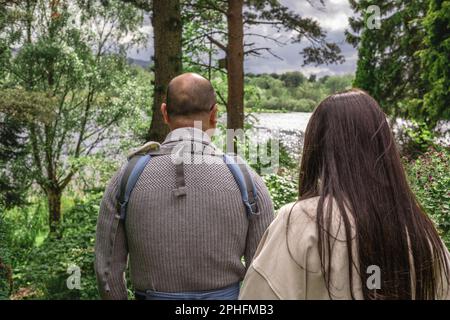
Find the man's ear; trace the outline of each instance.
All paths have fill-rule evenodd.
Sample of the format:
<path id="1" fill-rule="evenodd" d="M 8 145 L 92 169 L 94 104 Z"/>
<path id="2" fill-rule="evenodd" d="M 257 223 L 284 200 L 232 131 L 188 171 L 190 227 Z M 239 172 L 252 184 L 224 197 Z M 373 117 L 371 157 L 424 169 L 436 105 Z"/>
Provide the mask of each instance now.
<path id="1" fill-rule="evenodd" d="M 167 111 L 167 107 L 166 103 L 162 103 L 161 106 L 161 111 L 163 118 L 165 124 L 169 125 L 170 121 Z"/>
<path id="2" fill-rule="evenodd" d="M 215 104 L 212 109 L 211 109 L 209 118 L 210 126 L 210 127 L 215 128 L 217 124 L 217 113 L 218 111 L 217 104 Z"/>

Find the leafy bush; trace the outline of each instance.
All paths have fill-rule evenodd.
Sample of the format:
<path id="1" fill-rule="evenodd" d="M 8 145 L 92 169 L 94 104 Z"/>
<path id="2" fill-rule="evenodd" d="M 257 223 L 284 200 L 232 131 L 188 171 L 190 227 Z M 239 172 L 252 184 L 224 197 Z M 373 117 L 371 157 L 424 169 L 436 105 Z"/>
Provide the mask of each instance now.
<path id="1" fill-rule="evenodd" d="M 16 289 L 30 288 L 31 294 L 24 298 L 55 299 L 98 299 L 98 295 L 94 270 L 94 246 L 96 225 L 101 193 L 88 195 L 82 200 L 76 200 L 73 208 L 66 212 L 59 236 L 46 238 L 41 245 L 25 249 L 16 248 L 17 255 L 14 268 L 15 272 L 14 276 Z M 79 267 L 81 272 L 81 289 L 68 289 L 67 280 L 70 275 L 67 269 L 72 265 Z"/>
<path id="2" fill-rule="evenodd" d="M 431 148 L 426 152 L 415 160 L 408 162 L 406 166 L 412 190 L 427 213 L 436 224 L 448 248 L 450 248 L 450 150 L 446 149 L 438 150 Z"/>
<path id="3" fill-rule="evenodd" d="M 261 111 L 266 110 L 303 112 L 311 112 L 319 102 L 329 95 L 350 87 L 352 82 L 353 75 L 331 76 L 317 82 L 306 81 L 305 76 L 298 72 L 290 72 L 280 75 L 272 75 L 264 74 L 247 76 L 245 80 L 246 99 L 245 106 Z"/>
<path id="4" fill-rule="evenodd" d="M 268 189 L 272 199 L 274 207 L 276 211 L 284 205 L 294 201 L 297 199 L 298 195 L 297 183 L 291 178 L 274 174 L 268 175 L 262 177 Z"/>
<path id="5" fill-rule="evenodd" d="M 260 102 L 259 105 L 262 109 L 276 110 L 281 111 L 287 111 L 287 110 L 295 112 L 311 112 L 316 105 L 316 101 L 309 99 L 301 99 L 289 98 L 277 97 L 273 96 Z"/>
<path id="6" fill-rule="evenodd" d="M 426 152 L 429 146 L 433 145 L 433 141 L 435 137 L 435 133 L 429 129 L 428 125 L 422 122 L 423 123 L 413 123 L 412 126 L 405 128 L 406 139 L 403 140 L 402 153 L 409 156 L 414 158 Z"/>
<path id="7" fill-rule="evenodd" d="M 12 283 L 10 261 L 10 252 L 8 246 L 9 240 L 8 242 L 6 231 L 7 233 L 7 229 L 3 218 L 0 214 L 0 300 L 8 299 L 11 289 Z"/>
<path id="8" fill-rule="evenodd" d="M 11 226 L 10 231 L 11 240 L 10 241 L 12 248 L 17 248 L 21 249 L 25 248 L 29 248 L 35 245 L 39 245 L 46 236 L 49 230 L 48 225 L 48 215 L 45 201 L 41 200 L 36 197 L 31 197 L 27 200 L 31 203 L 26 206 L 18 206 L 5 212 L 5 219 L 9 226 Z"/>

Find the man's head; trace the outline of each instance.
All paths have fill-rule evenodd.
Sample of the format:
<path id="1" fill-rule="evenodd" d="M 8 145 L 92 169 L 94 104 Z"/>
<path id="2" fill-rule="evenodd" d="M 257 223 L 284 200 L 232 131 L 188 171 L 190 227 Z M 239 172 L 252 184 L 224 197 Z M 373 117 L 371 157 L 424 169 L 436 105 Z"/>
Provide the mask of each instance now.
<path id="1" fill-rule="evenodd" d="M 161 111 L 163 115 L 165 123 L 168 124 L 171 130 L 183 127 L 194 127 L 194 121 L 201 121 L 203 130 L 215 129 L 217 121 L 217 113 L 216 98 L 214 89 L 209 81 L 200 75 L 193 73 L 186 73 L 176 77 L 170 81 L 167 91 L 166 102 L 161 105 Z"/>

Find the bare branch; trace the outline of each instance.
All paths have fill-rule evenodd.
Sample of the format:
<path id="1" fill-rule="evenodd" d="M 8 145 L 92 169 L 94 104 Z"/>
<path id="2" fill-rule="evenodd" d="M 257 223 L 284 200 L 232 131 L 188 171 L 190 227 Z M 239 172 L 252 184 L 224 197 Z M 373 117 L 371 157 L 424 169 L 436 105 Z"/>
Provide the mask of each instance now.
<path id="1" fill-rule="evenodd" d="M 203 39 L 208 37 L 208 35 L 211 36 L 215 34 L 218 34 L 227 35 L 227 33 L 223 31 L 219 30 L 216 31 L 208 32 L 206 32 L 201 34 L 200 36 L 189 39 L 184 41 L 183 44 L 184 45 L 186 45 L 195 42 L 195 41 Z"/>
<path id="2" fill-rule="evenodd" d="M 262 53 L 259 51 L 265 51 L 272 55 L 274 57 L 280 60 L 282 60 L 284 59 L 274 53 L 271 49 L 270 47 L 263 47 L 261 48 L 255 48 L 248 50 L 244 52 L 244 55 L 251 55 L 260 57 Z"/>
<path id="3" fill-rule="evenodd" d="M 220 42 L 216 40 L 212 37 L 208 35 L 205 36 L 214 44 L 218 47 L 225 52 L 227 52 L 228 51 L 226 46 L 221 43 Z"/>
<path id="4" fill-rule="evenodd" d="M 216 91 L 217 96 L 218 96 L 221 101 L 223 105 L 227 106 L 228 104 L 226 100 L 224 98 L 219 91 Z"/>
<path id="5" fill-rule="evenodd" d="M 284 41 L 284 42 L 274 37 L 267 35 L 260 34 L 254 33 L 245 33 L 244 36 L 246 37 L 251 36 L 263 38 L 263 39 L 272 41 L 279 45 L 279 46 L 283 46 L 288 44 L 289 42 L 289 40 Z"/>
<path id="6" fill-rule="evenodd" d="M 213 66 L 208 65 L 204 63 L 193 61 L 190 62 L 190 63 L 201 67 L 210 68 L 216 71 L 223 72 L 221 73 L 226 74 L 226 71 L 220 68 Z"/>
<path id="7" fill-rule="evenodd" d="M 71 170 L 67 175 L 66 177 L 62 179 L 60 183 L 58 183 L 59 188 L 62 190 L 67 186 L 70 182 L 72 178 L 76 172 L 76 170 Z"/>
<path id="8" fill-rule="evenodd" d="M 276 26 L 281 25 L 284 23 L 281 21 L 272 21 L 254 20 L 244 20 L 244 24 L 248 24 L 269 25 L 274 25 Z"/>

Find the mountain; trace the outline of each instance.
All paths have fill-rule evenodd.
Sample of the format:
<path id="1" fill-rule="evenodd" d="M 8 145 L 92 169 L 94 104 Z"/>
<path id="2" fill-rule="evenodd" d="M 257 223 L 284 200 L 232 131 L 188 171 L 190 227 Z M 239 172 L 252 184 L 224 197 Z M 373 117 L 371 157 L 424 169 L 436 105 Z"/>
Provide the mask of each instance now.
<path id="1" fill-rule="evenodd" d="M 145 69 L 147 69 L 149 67 L 150 63 L 150 61 L 148 61 L 137 59 L 132 58 L 128 57 L 127 60 L 130 65 L 136 65 L 141 67 Z"/>

